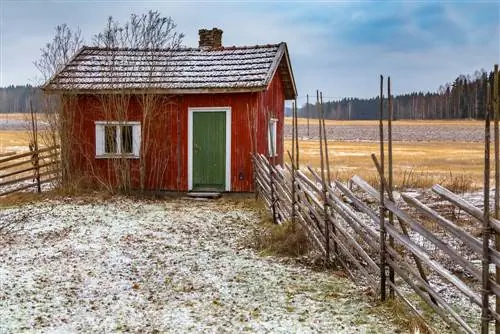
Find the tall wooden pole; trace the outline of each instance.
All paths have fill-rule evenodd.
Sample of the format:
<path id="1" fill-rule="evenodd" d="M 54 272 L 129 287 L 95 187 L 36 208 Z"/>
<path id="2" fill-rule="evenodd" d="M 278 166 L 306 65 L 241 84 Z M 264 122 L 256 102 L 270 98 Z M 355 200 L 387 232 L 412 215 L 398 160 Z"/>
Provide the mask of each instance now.
<path id="1" fill-rule="evenodd" d="M 309 109 L 309 96 L 307 93 L 306 98 L 306 104 L 307 120 L 307 135 L 308 139 L 310 135 L 309 128 L 309 120 L 310 116 Z"/>
<path id="2" fill-rule="evenodd" d="M 491 106 L 490 86 L 488 82 L 486 85 L 486 103 L 485 118 L 484 163 L 484 200 L 483 209 L 484 213 L 482 231 L 483 252 L 482 253 L 482 302 L 481 325 L 481 334 L 487 334 L 489 331 L 489 323 L 490 319 L 489 304 L 490 289 L 489 284 L 489 251 L 490 227 L 489 199 L 490 191 L 490 128 Z"/>
<path id="3" fill-rule="evenodd" d="M 32 101 L 30 98 L 30 110 L 32 126 L 32 133 L 33 147 L 32 162 L 34 169 L 34 174 L 35 180 L 37 183 L 37 192 L 41 194 L 41 192 L 40 169 L 38 147 L 38 136 L 36 116 L 34 111 L 33 110 Z"/>
<path id="4" fill-rule="evenodd" d="M 328 187 L 332 187 L 331 186 L 330 166 L 329 161 L 328 142 L 327 138 L 325 122 L 325 116 L 323 100 L 322 92 L 320 92 L 320 97 L 322 125 L 322 129 L 325 151 L 326 171 L 327 176 L 326 179 L 328 183 Z M 337 257 L 338 253 L 338 246 L 336 241 L 333 242 L 334 249 L 334 253 Z M 325 202 L 326 209 L 325 210 L 325 214 L 329 214 L 329 207 L 327 199 Z M 336 230 L 335 225 L 332 224 L 332 233 L 336 236 Z M 325 224 L 330 224 L 329 219 L 325 219 Z M 329 188 L 325 188 L 325 200 L 326 198 L 326 190 Z"/>
<path id="5" fill-rule="evenodd" d="M 292 178 L 292 204 L 291 221 L 293 225 L 295 225 L 296 219 L 296 206 L 295 183 L 295 140 L 296 142 L 295 133 L 296 106 L 295 102 L 293 103 L 292 104 L 292 152 L 291 156 Z"/>
<path id="6" fill-rule="evenodd" d="M 386 246 L 385 241 L 386 237 L 385 224 L 385 215 L 384 192 L 384 184 L 383 180 L 384 172 L 384 144 L 383 121 L 383 77 L 384 76 L 380 75 L 380 97 L 379 124 L 380 146 L 380 163 L 381 169 L 380 176 L 380 201 L 379 205 L 380 231 L 380 286 L 381 300 L 385 302 L 386 296 Z"/>
<path id="7" fill-rule="evenodd" d="M 329 224 L 327 223 L 328 219 L 327 201 L 326 192 L 324 160 L 323 142 L 323 138 L 324 134 L 323 135 L 322 120 L 322 109 L 320 106 L 320 101 L 319 92 L 317 89 L 317 97 L 316 104 L 318 113 L 320 149 L 321 170 L 322 190 L 323 199 L 324 203 L 323 205 L 324 225 L 325 247 L 325 265 L 329 264 L 330 257 L 329 228 Z"/>
<path id="8" fill-rule="evenodd" d="M 295 156 L 296 160 L 296 168 L 297 170 L 300 169 L 299 160 L 299 148 L 298 129 L 298 115 L 297 104 L 297 100 L 295 97 L 295 105 L 296 109 L 295 118 L 295 140 L 296 150 L 295 148 L 296 154 Z"/>
<path id="9" fill-rule="evenodd" d="M 495 158 L 495 196 L 494 217 L 499 220 L 500 216 L 500 153 L 499 124 L 500 114 L 499 85 L 499 80 L 498 63 L 494 66 L 493 89 L 493 96 L 492 101 L 493 105 L 494 129 Z M 498 251 L 500 248 L 500 235 L 495 232 L 495 247 Z M 500 298 L 497 296 L 495 300 L 496 306 L 496 312 L 500 314 Z M 500 268 L 496 265 L 496 282 L 500 284 Z M 497 319 L 495 322 L 495 333 L 500 334 L 500 323 Z"/>
<path id="10" fill-rule="evenodd" d="M 388 109 L 388 190 L 392 195 L 393 189 L 393 166 L 392 135 L 392 130 L 393 110 L 391 90 L 391 79 L 389 76 L 387 79 Z M 394 298 L 394 291 L 393 286 L 395 282 L 395 278 L 394 269 L 391 267 L 389 267 L 389 281 L 392 283 L 389 288 L 389 294 L 390 298 Z M 389 224 L 394 225 L 394 216 L 392 211 L 389 211 Z M 394 238 L 391 236 L 389 236 L 389 243 L 390 247 L 394 249 Z"/>

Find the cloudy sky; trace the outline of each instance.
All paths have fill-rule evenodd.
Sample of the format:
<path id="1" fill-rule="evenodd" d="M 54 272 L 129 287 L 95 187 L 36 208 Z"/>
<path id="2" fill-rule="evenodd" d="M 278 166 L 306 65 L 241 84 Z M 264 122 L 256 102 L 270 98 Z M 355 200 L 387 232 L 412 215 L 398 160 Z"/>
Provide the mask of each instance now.
<path id="1" fill-rule="evenodd" d="M 91 43 L 92 36 L 103 29 L 107 16 L 111 15 L 121 22 L 125 22 L 131 13 L 141 14 L 153 9 L 173 18 L 180 32 L 185 33 L 184 45 L 197 47 L 199 28 L 220 27 L 223 31 L 223 45 L 248 45 L 287 42 L 299 93 L 299 101 L 303 101 L 306 94 L 312 94 L 319 88 L 330 99 L 349 96 L 366 97 L 377 95 L 379 74 L 390 75 L 395 93 L 436 90 L 441 84 L 452 81 L 458 74 L 470 74 L 483 68 L 489 70 L 500 61 L 500 1 L 266 1 L 239 2 L 233 1 L 112 1 L 74 0 L 56 1 L 0 0 L 0 86 L 15 84 L 36 83 L 37 72 L 32 62 L 39 57 L 41 47 L 53 37 L 55 25 L 66 23 L 73 28 L 80 28 L 87 44 Z"/>

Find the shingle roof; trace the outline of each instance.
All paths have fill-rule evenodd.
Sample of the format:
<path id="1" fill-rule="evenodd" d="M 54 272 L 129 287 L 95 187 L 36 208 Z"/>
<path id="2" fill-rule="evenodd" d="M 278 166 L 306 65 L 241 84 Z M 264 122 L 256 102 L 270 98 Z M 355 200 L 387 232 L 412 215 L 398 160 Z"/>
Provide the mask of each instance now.
<path id="1" fill-rule="evenodd" d="M 93 92 L 98 91 L 111 92 L 117 90 L 138 90 L 153 89 L 159 92 L 169 93 L 240 92 L 264 90 L 268 86 L 276 71 L 280 71 L 285 87 L 285 95 L 288 100 L 296 97 L 296 90 L 286 44 L 280 44 L 245 47 L 225 47 L 214 49 L 187 48 L 183 49 L 115 49 L 91 47 L 84 47 L 69 61 L 67 65 L 44 85 L 43 89 L 50 91 L 76 91 Z"/>

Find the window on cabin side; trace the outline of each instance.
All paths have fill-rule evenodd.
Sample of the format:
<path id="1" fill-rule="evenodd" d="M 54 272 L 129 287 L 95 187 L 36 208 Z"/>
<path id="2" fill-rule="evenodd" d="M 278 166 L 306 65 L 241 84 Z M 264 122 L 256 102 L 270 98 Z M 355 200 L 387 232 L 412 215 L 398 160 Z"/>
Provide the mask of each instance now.
<path id="1" fill-rule="evenodd" d="M 117 122 L 95 121 L 95 130 L 96 140 L 95 149 L 97 158 L 115 158 L 119 157 L 132 158 L 139 158 L 141 135 L 141 126 L 139 122 Z"/>

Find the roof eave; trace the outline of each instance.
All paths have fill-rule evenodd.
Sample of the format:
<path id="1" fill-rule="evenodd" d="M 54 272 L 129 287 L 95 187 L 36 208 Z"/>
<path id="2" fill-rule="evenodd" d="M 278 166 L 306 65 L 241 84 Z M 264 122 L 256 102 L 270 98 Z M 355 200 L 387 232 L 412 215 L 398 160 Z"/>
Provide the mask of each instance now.
<path id="1" fill-rule="evenodd" d="M 297 91 L 292 69 L 289 55 L 287 46 L 285 42 L 281 42 L 278 51 L 272 64 L 268 75 L 265 81 L 267 88 L 271 83 L 271 82 L 274 77 L 283 57 L 285 57 L 288 73 L 290 77 L 290 81 L 292 85 L 293 92 L 289 92 L 285 91 L 285 100 L 294 100 L 297 96 Z"/>
<path id="2" fill-rule="evenodd" d="M 211 94 L 234 93 L 248 93 L 264 91 L 267 86 L 259 86 L 257 87 L 249 87 L 227 88 L 204 88 L 182 89 L 149 88 L 145 89 L 136 89 L 132 88 L 126 89 L 121 88 L 117 89 L 70 89 L 46 88 L 45 90 L 51 93 L 68 94 L 110 94 L 164 94 L 168 95 Z"/>

